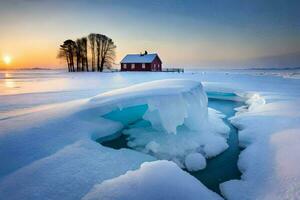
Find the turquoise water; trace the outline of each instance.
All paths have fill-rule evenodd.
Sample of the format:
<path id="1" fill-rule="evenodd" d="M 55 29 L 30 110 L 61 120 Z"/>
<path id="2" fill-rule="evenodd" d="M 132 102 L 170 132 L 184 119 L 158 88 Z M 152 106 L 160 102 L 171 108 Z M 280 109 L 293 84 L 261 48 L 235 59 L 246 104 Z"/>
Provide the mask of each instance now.
<path id="1" fill-rule="evenodd" d="M 121 110 L 119 109 L 114 110 L 111 112 L 103 116 L 103 117 L 111 120 L 120 122 L 124 125 L 133 124 L 137 121 L 141 120 L 141 118 L 147 110 L 148 109 L 148 105 L 144 104 L 146 105 L 141 105 L 132 107 L 128 107 Z"/>
<path id="2" fill-rule="evenodd" d="M 234 108 L 238 107 L 243 105 L 243 103 L 229 100 L 222 100 L 213 98 L 209 98 L 208 106 L 212 108 L 216 109 L 220 111 L 226 115 L 225 122 L 230 128 L 230 135 L 228 139 L 229 148 L 225 151 L 219 155 L 214 158 L 207 160 L 207 167 L 203 170 L 196 172 L 188 172 L 199 180 L 210 189 L 220 194 L 219 184 L 226 181 L 234 179 L 240 179 L 241 174 L 237 167 L 237 162 L 240 151 L 241 150 L 238 145 L 238 140 L 237 129 L 228 122 L 228 118 L 235 114 Z M 139 106 L 131 107 L 120 110 L 118 109 L 111 112 L 105 115 L 104 117 L 111 120 L 118 121 L 124 124 L 125 128 L 141 126 L 141 127 L 150 126 L 149 122 L 141 119 L 141 118 L 148 108 L 148 105 L 141 105 Z M 128 148 L 127 143 L 128 136 L 123 135 L 122 131 L 110 136 L 98 139 L 97 141 L 103 145 L 112 148 L 117 149 L 124 148 Z"/>
<path id="3" fill-rule="evenodd" d="M 216 109 L 220 111 L 226 115 L 225 122 L 230 128 L 230 133 L 229 137 L 227 141 L 229 145 L 229 148 L 219 155 L 213 158 L 208 160 L 206 168 L 202 170 L 195 172 L 191 172 L 189 173 L 199 180 L 207 187 L 215 192 L 220 193 L 219 184 L 226 181 L 234 179 L 240 179 L 241 174 L 237 166 L 238 157 L 240 153 L 241 149 L 238 145 L 238 136 L 237 129 L 231 125 L 228 121 L 228 117 L 234 116 L 235 113 L 234 108 L 244 105 L 242 104 L 244 103 L 227 100 L 223 100 L 213 99 L 210 98 L 208 104 L 209 107 Z"/>
<path id="4" fill-rule="evenodd" d="M 221 92 L 210 91 L 206 92 L 206 93 L 209 98 L 217 97 L 219 99 L 222 97 L 226 98 L 225 97 L 235 98 L 238 96 L 234 93 L 227 93 Z"/>
<path id="5" fill-rule="evenodd" d="M 104 118 L 120 122 L 124 125 L 124 129 L 126 129 L 130 127 L 141 127 L 150 126 L 151 124 L 147 121 L 141 119 L 144 114 L 148 108 L 148 105 L 144 104 L 146 105 L 142 105 L 131 107 L 125 108 L 121 110 L 119 109 L 114 110 L 111 112 L 103 116 Z M 122 130 L 120 131 L 115 134 L 100 138 L 96 141 L 104 146 L 105 146 L 116 149 L 125 148 L 131 148 L 127 146 L 127 140 L 128 136 L 122 134 Z"/>
<path id="6" fill-rule="evenodd" d="M 243 97 L 241 97 L 239 96 L 234 93 L 219 92 L 211 91 L 207 91 L 206 93 L 209 99 L 227 100 L 232 101 L 242 101 L 244 100 Z"/>

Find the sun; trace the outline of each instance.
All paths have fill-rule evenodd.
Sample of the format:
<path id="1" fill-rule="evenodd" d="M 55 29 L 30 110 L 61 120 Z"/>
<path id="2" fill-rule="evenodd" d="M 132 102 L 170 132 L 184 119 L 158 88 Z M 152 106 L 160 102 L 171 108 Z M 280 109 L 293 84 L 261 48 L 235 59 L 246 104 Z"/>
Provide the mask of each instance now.
<path id="1" fill-rule="evenodd" d="M 13 58 L 9 55 L 4 55 L 3 58 L 3 62 L 7 65 L 9 65 L 11 63 L 12 59 Z"/>

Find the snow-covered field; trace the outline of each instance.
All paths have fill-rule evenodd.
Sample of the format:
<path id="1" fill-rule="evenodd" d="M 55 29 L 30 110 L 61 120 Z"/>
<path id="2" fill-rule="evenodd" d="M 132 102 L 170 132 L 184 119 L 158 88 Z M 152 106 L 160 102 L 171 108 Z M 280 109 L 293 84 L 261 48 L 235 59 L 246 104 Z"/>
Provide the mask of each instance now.
<path id="1" fill-rule="evenodd" d="M 207 109 L 207 99 L 201 88 L 208 92 L 236 93 L 244 100 L 247 106 L 240 108 L 231 121 L 239 130 L 239 145 L 245 148 L 240 154 L 238 165 L 242 175 L 241 180 L 233 180 L 220 184 L 221 192 L 228 199 L 300 199 L 300 105 L 300 87 L 299 70 L 287 71 L 250 70 L 190 71 L 183 73 L 71 73 L 52 71 L 14 71 L 0 72 L 0 199 L 185 199 L 221 199 L 222 197 L 206 188 L 203 184 L 180 168 L 197 169 L 205 167 L 205 158 L 217 155 L 226 149 L 226 127 L 222 122 L 220 114 L 211 109 Z M 116 108 L 123 108 L 147 103 L 149 109 L 143 118 L 151 122 L 153 128 L 151 136 L 145 140 L 145 129 L 128 129 L 128 133 L 136 141 L 130 145 L 139 147 L 139 151 L 127 149 L 114 150 L 96 143 L 95 139 L 113 134 L 122 129 L 124 124 L 100 116 Z M 163 161 L 156 158 L 163 158 L 174 161 Z M 149 83 L 143 83 L 155 80 L 165 80 Z M 194 118 L 201 119 L 198 123 Z M 155 120 L 159 115 L 161 120 Z"/>

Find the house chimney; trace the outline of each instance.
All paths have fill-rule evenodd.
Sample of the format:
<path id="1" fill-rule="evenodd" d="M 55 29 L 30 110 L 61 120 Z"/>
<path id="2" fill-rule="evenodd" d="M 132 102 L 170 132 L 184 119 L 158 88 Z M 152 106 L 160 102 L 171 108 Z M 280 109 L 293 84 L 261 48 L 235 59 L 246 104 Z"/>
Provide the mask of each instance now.
<path id="1" fill-rule="evenodd" d="M 148 53 L 145 49 L 144 55 L 147 55 Z"/>

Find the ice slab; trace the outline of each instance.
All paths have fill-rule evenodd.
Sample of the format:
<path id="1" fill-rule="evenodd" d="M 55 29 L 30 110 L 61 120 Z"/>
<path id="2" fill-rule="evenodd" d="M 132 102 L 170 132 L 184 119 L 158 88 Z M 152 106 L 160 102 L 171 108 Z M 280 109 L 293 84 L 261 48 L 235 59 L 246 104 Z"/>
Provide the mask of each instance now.
<path id="1" fill-rule="evenodd" d="M 155 81 L 139 84 L 125 88 L 111 91 L 97 96 L 90 100 L 90 105 L 98 107 L 111 107 L 117 107 L 121 109 L 127 107 L 146 104 L 148 105 L 148 109 L 144 115 L 143 118 L 151 122 L 152 126 L 159 131 L 161 130 L 168 133 L 172 133 L 176 134 L 177 130 L 176 129 L 183 124 L 192 130 L 199 130 L 204 127 L 207 122 L 207 97 L 200 82 L 190 80 L 176 79 L 168 79 L 164 80 Z"/>
<path id="2" fill-rule="evenodd" d="M 187 170 L 192 171 L 197 171 L 205 168 L 206 166 L 206 160 L 203 156 L 202 154 L 198 153 L 190 153 L 192 154 L 188 154 L 185 159 L 185 165 L 187 168 Z"/>

